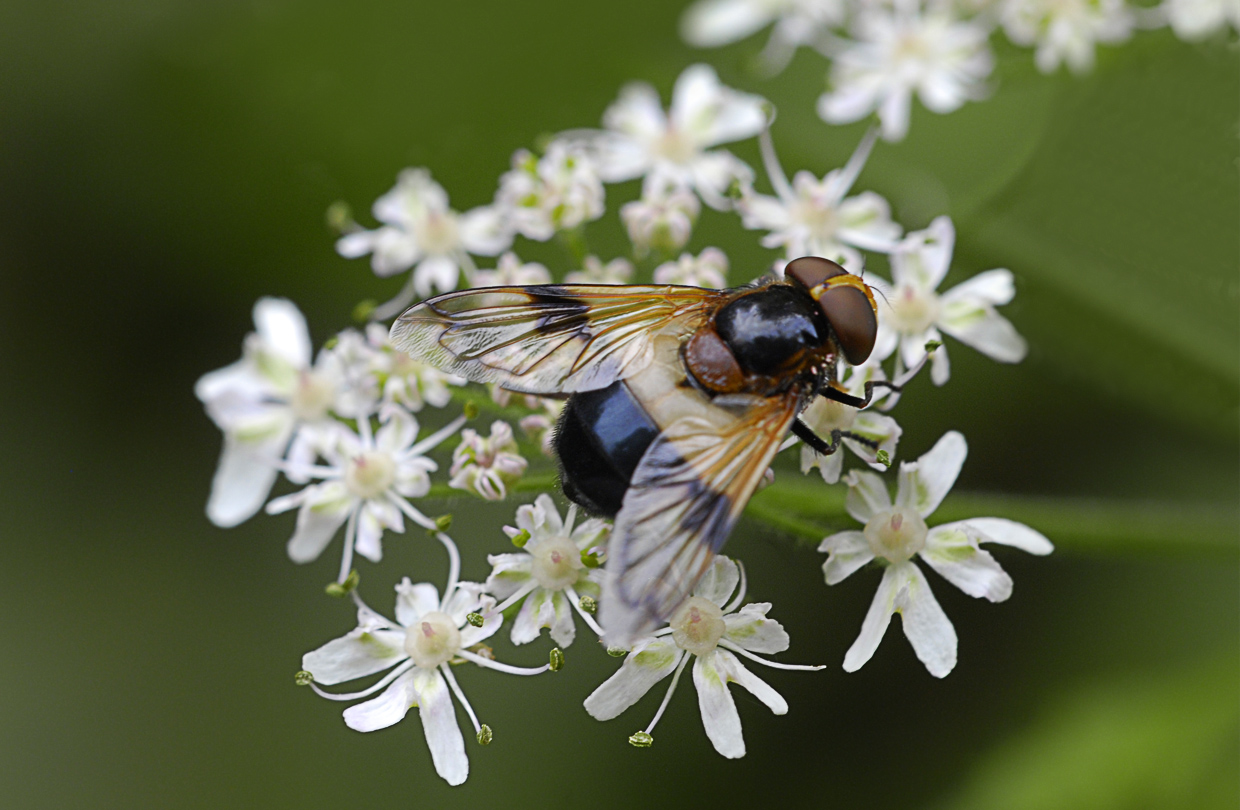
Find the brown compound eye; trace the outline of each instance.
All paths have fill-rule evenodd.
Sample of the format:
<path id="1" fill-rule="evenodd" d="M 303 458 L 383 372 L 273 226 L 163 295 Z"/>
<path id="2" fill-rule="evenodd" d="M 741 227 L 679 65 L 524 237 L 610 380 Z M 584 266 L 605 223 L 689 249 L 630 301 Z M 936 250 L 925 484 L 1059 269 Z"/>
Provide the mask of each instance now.
<path id="1" fill-rule="evenodd" d="M 819 306 L 828 319 L 846 360 L 852 365 L 859 365 L 867 360 L 874 348 L 877 332 L 877 319 L 871 302 L 867 295 L 855 286 L 841 285 L 826 289 L 818 299 Z"/>
<path id="2" fill-rule="evenodd" d="M 831 278 L 848 273 L 843 267 L 836 263 L 820 257 L 807 256 L 796 259 L 788 263 L 785 268 L 785 277 L 793 280 L 808 290 L 812 290 Z"/>

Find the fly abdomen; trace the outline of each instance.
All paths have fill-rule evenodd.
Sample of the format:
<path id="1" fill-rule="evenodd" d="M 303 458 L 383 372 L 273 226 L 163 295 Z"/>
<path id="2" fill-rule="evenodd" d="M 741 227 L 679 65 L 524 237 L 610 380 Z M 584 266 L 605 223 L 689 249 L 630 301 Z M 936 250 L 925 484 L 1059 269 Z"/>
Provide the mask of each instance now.
<path id="1" fill-rule="evenodd" d="M 561 467 L 561 482 L 566 496 L 589 511 L 612 517 L 619 511 L 625 492 L 640 460 L 659 431 L 647 412 L 637 401 L 623 380 L 602 389 L 573 395 L 564 408 L 556 433 L 555 448 Z"/>

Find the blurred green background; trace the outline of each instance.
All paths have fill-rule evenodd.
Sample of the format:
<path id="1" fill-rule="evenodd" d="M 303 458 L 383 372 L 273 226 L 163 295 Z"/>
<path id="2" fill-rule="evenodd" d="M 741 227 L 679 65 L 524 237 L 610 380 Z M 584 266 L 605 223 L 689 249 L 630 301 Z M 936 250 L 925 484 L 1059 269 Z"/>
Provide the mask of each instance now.
<path id="1" fill-rule="evenodd" d="M 960 665 L 944 682 L 928 676 L 894 625 L 873 661 L 851 676 L 838 667 L 877 585 L 872 571 L 827 590 L 813 547 L 747 521 L 728 546 L 749 565 L 753 599 L 771 598 L 794 643 L 785 660 L 830 664 L 822 673 L 761 672 L 792 705 L 780 718 L 736 690 L 750 754 L 736 763 L 719 758 L 703 736 L 693 691 L 683 684 L 648 751 L 624 742 L 654 714 L 660 689 L 619 720 L 599 725 L 579 705 L 617 663 L 580 640 L 561 675 L 522 680 L 463 667 L 458 677 L 496 742 L 468 748 L 473 771 L 464 788 L 450 789 L 434 774 L 417 719 L 365 736 L 346 730 L 334 705 L 292 685 L 301 654 L 354 626 L 349 607 L 322 595 L 337 566 L 332 554 L 298 569 L 283 555 L 293 516 L 259 517 L 229 532 L 209 526 L 202 512 L 221 440 L 190 391 L 199 374 L 235 360 L 257 296 L 287 295 L 306 311 L 317 342 L 346 325 L 357 300 L 390 296 L 399 284 L 335 256 L 323 212 L 341 199 L 362 216 L 404 165 L 428 165 L 460 210 L 488 201 L 512 151 L 558 129 L 594 125 L 626 80 L 650 80 L 666 95 L 682 67 L 705 57 L 730 84 L 769 96 L 781 110 L 774 136 L 786 168 L 823 172 L 845 161 L 863 127 L 829 128 L 812 114 L 826 64 L 804 52 L 775 80 L 749 70 L 761 38 L 700 54 L 676 39 L 677 4 L 467 3 L 119 0 L 0 3 L 0 424 L 3 581 L 0 612 L 0 806 L 16 808 L 790 805 L 886 808 L 1235 808 L 1240 802 L 1240 578 L 1237 549 L 1240 196 L 1236 179 L 1240 57 L 1225 37 L 1190 47 L 1159 31 L 1103 53 L 1092 76 L 1038 75 L 1029 52 L 999 45 L 994 97 L 945 117 L 916 108 L 907 142 L 878 145 L 859 186 L 885 194 L 908 229 L 949 212 L 960 233 L 951 283 L 994 265 L 1014 269 L 1020 294 L 1005 312 L 1032 343 L 1027 362 L 1007 368 L 952 344 L 953 381 L 940 391 L 923 379 L 901 404 L 902 458 L 916 458 L 947 428 L 962 429 L 972 449 L 959 486 L 968 495 L 1009 494 L 1014 515 L 1049 533 L 1059 549 L 1048 559 L 998 552 L 1018 586 L 1006 604 L 979 603 L 932 576 L 935 592 L 960 633 Z M 443 552 L 417 536 L 389 537 L 384 565 L 361 567 L 366 595 L 382 611 L 400 575 L 443 581 Z M 467 577 L 482 578 L 513 506 L 429 505 L 456 512 Z M 724 246 L 737 281 L 758 273 L 772 258 L 731 216 L 705 215 L 690 247 Z M 605 259 L 625 248 L 614 203 L 635 188 L 609 188 L 609 214 L 588 232 Z M 568 270 L 558 247 L 518 244 L 520 254 Z M 539 664 L 548 644 L 513 650 L 500 643 L 506 661 Z"/>

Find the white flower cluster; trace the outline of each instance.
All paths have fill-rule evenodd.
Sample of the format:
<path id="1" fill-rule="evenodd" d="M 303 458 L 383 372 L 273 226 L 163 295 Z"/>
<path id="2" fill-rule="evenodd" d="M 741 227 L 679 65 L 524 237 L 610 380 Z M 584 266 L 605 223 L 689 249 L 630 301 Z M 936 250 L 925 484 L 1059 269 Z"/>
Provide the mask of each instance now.
<path id="1" fill-rule="evenodd" d="M 770 73 L 784 69 L 799 46 L 812 47 L 829 59 L 828 91 L 819 98 L 818 113 L 828 123 L 848 123 L 877 112 L 885 140 L 901 140 L 907 132 L 914 93 L 928 110 L 944 114 L 988 95 L 987 81 L 995 65 L 988 41 L 997 28 L 1015 45 L 1034 48 L 1036 66 L 1044 73 L 1053 73 L 1062 63 L 1078 74 L 1092 70 L 1097 44 L 1118 44 L 1130 38 L 1135 28 L 1153 28 L 1169 25 L 1179 38 L 1195 42 L 1227 29 L 1240 30 L 1240 0 L 1164 0 L 1153 8 L 1117 0 L 894 0 L 696 0 L 683 15 L 680 32 L 687 43 L 700 47 L 716 47 L 746 38 L 771 24 L 772 30 L 761 59 Z"/>
<path id="2" fill-rule="evenodd" d="M 938 386 L 950 379 L 945 335 L 1002 362 L 1019 362 L 1026 343 L 996 308 L 1013 300 L 1015 279 L 1007 269 L 988 270 L 940 294 L 955 248 L 952 222 L 943 216 L 907 234 L 878 193 L 852 190 L 880 132 L 871 129 L 846 165 L 821 177 L 802 171 L 787 180 L 767 129 L 772 113 L 765 100 L 724 86 L 710 67 L 695 64 L 678 77 L 668 111 L 650 86 L 630 85 L 604 114 L 602 130 L 572 130 L 555 137 L 541 155 L 518 150 L 491 203 L 459 215 L 426 169 L 407 169 L 373 207 L 378 229 L 348 225 L 336 248 L 345 256 L 368 255 L 380 276 L 412 271 L 401 295 L 372 314 L 382 319 L 417 297 L 457 288 L 550 283 L 553 273 L 512 253 L 515 238 L 560 240 L 581 259 L 566 283 L 625 284 L 638 272 L 626 257 L 605 262 L 585 249 L 584 225 L 606 212 L 605 184 L 642 178 L 641 197 L 618 212 L 639 262 L 653 250 L 665 261 L 645 269 L 656 284 L 726 288 L 730 261 L 718 247 L 683 253 L 703 206 L 735 214 L 740 228 L 765 232 L 760 243 L 785 253 L 772 272 L 803 255 L 825 256 L 862 275 L 868 254 L 887 257 L 891 280 L 866 274 L 866 281 L 881 292 L 876 348 L 865 364 L 843 368 L 840 390 L 862 398 L 881 388 L 873 407 L 860 410 L 820 397 L 800 417 L 820 437 L 860 458 L 862 466 L 845 473 L 845 455 L 799 448 L 801 471 L 818 470 L 825 485 L 846 484 L 848 513 L 865 525 L 822 540 L 828 585 L 870 563 L 883 569 L 879 591 L 843 667 L 851 672 L 869 660 L 895 612 L 916 653 L 934 676 L 945 676 L 956 663 L 957 640 L 914 556 L 968 594 L 999 602 L 1011 594 L 1012 582 L 981 544 L 998 543 L 1045 555 L 1051 543 L 1031 529 L 993 516 L 931 527 L 926 521 L 951 488 L 966 457 L 964 438 L 952 431 L 915 463 L 901 463 L 895 502 L 877 474 L 891 466 L 903 431 L 890 415 L 902 387 L 927 363 Z M 454 489 L 491 502 L 550 486 L 530 473 L 554 453 L 555 424 L 563 402 L 494 390 L 477 398 L 456 379 L 394 350 L 382 323 L 339 333 L 314 357 L 305 318 L 286 300 L 264 297 L 254 308 L 255 331 L 244 339 L 242 360 L 202 377 L 195 392 L 225 437 L 206 512 L 218 526 L 236 526 L 264 508 L 271 514 L 297 510 L 288 553 L 293 562 L 311 563 L 341 534 L 339 574 L 327 590 L 357 607 L 357 628 L 305 655 L 297 681 L 334 700 L 368 699 L 344 711 L 347 726 L 363 732 L 394 725 L 416 706 L 437 773 L 453 785 L 466 780 L 469 764 L 453 701 L 464 708 L 482 745 L 492 740 L 453 676 L 453 666 L 467 663 L 515 675 L 559 670 L 582 625 L 596 638 L 610 525 L 559 508 L 546 491 L 516 509 L 515 525 L 502 528 L 516 552 L 478 543 L 492 569 L 484 583 L 460 582 L 460 553 L 445 516 L 435 520 L 414 503 Z M 737 683 L 778 715 L 789 709 L 782 697 L 747 668 L 747 661 L 784 669 L 822 669 L 767 660 L 789 648 L 789 637 L 766 603 L 747 603 L 744 569 L 720 556 L 663 627 L 634 643 L 616 673 L 585 699 L 585 710 L 602 721 L 619 716 L 665 677 L 672 681 L 651 723 L 629 739 L 644 748 L 690 661 L 706 736 L 722 756 L 745 754 L 739 715 L 727 684 Z M 403 534 L 409 520 L 439 540 L 449 557 L 446 587 L 402 580 L 392 620 L 369 607 L 361 597 L 354 556 L 380 563 L 385 533 Z M 822 26 L 857 25 L 848 3 L 757 4 L 701 3 L 690 15 L 722 42 L 726 27 L 710 16 L 726 5 L 751 31 L 775 19 L 779 41 L 805 45 Z M 984 39 L 965 33 L 921 44 L 906 31 L 903 48 L 925 48 L 926 59 L 963 59 L 942 69 L 956 81 L 976 74 Z M 507 618 L 515 646 L 537 641 L 545 628 L 555 644 L 544 667 L 529 669 L 501 663 L 487 644 Z M 931 13 L 899 4 L 865 23 L 875 38 L 901 25 L 930 25 Z M 772 195 L 757 192 L 754 170 L 720 145 L 757 137 Z M 357 693 L 339 694 L 321 688 L 387 672 Z M 501 414 L 482 431 L 464 425 L 483 405 Z M 873 101 L 900 114 L 883 81 L 868 83 Z M 946 85 L 918 91 L 942 99 L 967 97 Z M 932 19 L 943 37 L 963 24 L 940 15 Z M 499 256 L 493 268 L 478 268 L 473 256 Z M 270 497 L 282 474 L 290 492 Z M 438 428 L 423 432 L 420 415 Z"/>

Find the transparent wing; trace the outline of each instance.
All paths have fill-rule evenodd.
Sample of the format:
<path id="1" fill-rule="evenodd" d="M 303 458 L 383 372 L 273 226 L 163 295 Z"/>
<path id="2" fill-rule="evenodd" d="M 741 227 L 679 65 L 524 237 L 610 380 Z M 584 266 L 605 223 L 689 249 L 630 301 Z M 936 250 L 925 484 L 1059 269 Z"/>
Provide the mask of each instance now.
<path id="1" fill-rule="evenodd" d="M 450 293 L 423 301 L 400 316 L 390 330 L 393 344 L 414 358 L 475 382 L 495 383 L 515 392 L 544 395 L 565 394 L 602 388 L 647 366 L 652 356 L 651 337 L 670 328 L 690 331 L 706 319 L 707 304 L 720 295 L 717 291 L 669 285 L 594 286 L 588 285 L 540 285 L 536 286 L 484 288 Z"/>
<path id="2" fill-rule="evenodd" d="M 681 417 L 657 437 L 640 461 L 623 501 L 608 548 L 607 576 L 600 617 L 608 644 L 628 648 L 640 637 L 651 632 L 687 598 L 722 546 L 775 455 L 797 411 L 799 394 L 791 392 L 777 398 L 717 397 L 701 415 Z"/>

